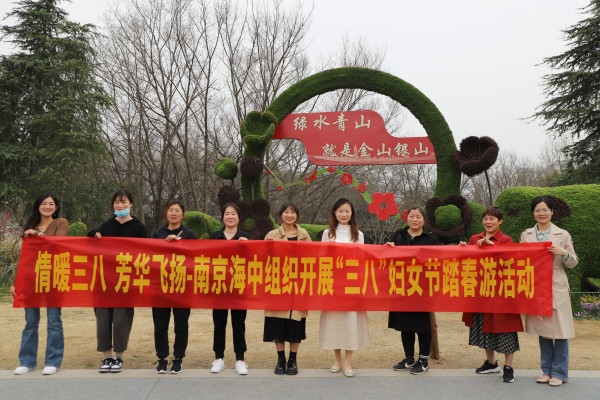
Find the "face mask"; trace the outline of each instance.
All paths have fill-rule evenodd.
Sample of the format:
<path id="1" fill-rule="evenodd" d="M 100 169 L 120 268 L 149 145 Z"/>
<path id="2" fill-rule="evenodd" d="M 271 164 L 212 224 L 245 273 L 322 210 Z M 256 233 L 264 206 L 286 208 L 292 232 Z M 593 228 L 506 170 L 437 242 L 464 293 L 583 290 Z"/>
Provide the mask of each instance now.
<path id="1" fill-rule="evenodd" d="M 130 213 L 130 208 L 126 208 L 128 209 L 120 210 L 115 210 L 114 213 L 117 217 L 122 218 L 123 218 L 129 215 Z"/>

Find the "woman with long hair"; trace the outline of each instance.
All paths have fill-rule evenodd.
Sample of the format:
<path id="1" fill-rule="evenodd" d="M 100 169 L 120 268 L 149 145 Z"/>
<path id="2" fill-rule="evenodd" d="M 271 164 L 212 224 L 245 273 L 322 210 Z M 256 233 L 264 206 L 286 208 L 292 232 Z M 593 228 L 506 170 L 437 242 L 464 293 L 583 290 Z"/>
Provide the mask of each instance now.
<path id="1" fill-rule="evenodd" d="M 345 377 L 353 377 L 352 358 L 354 351 L 369 346 L 368 315 L 363 311 L 322 311 L 320 317 L 320 327 L 319 332 L 321 349 L 334 349 L 335 361 L 329 372 L 336 373 L 343 369 Z M 352 203 L 347 198 L 341 198 L 334 205 L 329 220 L 329 228 L 324 231 L 322 238 L 323 242 L 364 244 L 364 234 L 357 229 L 356 217 Z M 344 350 L 344 356 L 342 359 L 342 350 Z"/>
<path id="2" fill-rule="evenodd" d="M 68 223 L 66 219 L 60 217 L 60 200 L 52 193 L 48 192 L 40 195 L 34 202 L 32 212 L 24 227 L 24 238 L 35 236 L 66 236 L 68 232 Z M 40 308 L 25 308 L 25 318 L 26 324 L 22 334 L 21 346 L 19 353 L 19 366 L 14 371 L 15 376 L 27 373 L 36 368 L 39 335 L 38 330 L 40 318 Z M 45 366 L 43 370 L 43 375 L 52 375 L 58 371 L 62 362 L 64 351 L 64 338 L 61 314 L 61 308 L 47 308 L 47 337 L 45 361 Z M 10 291 L 11 300 L 15 300 L 17 293 L 15 287 L 11 286 Z"/>

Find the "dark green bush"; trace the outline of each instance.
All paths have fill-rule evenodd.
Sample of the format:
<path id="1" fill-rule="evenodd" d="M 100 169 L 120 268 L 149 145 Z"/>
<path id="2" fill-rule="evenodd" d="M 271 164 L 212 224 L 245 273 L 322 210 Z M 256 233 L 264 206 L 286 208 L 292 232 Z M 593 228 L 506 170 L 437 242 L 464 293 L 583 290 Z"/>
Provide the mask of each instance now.
<path id="1" fill-rule="evenodd" d="M 220 229 L 221 225 L 219 221 L 207 214 L 201 212 L 195 211 L 186 211 L 184 220 L 183 224 L 194 231 L 201 238 L 208 238 L 211 233 Z"/>
<path id="2" fill-rule="evenodd" d="M 78 221 L 80 222 L 75 222 L 69 225 L 69 229 L 68 236 L 84 237 L 87 235 L 88 229 L 86 225 L 82 222 Z"/>

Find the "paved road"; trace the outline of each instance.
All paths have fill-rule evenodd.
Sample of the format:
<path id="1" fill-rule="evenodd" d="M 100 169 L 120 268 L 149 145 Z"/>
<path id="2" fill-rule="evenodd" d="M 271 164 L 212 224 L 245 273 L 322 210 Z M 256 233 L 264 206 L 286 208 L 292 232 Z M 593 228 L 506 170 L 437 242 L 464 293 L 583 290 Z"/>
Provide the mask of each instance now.
<path id="1" fill-rule="evenodd" d="M 119 374 L 100 374 L 95 370 L 62 370 L 54 376 L 43 376 L 40 369 L 21 376 L 13 376 L 12 371 L 0 370 L 0 400 L 28 400 L 97 399 L 108 400 L 131 399 L 181 400 L 186 399 L 234 400 L 249 399 L 275 399 L 280 400 L 299 399 L 444 399 L 479 400 L 484 399 L 573 400 L 598 398 L 600 393 L 600 371 L 570 371 L 570 383 L 557 388 L 534 383 L 539 371 L 525 370 L 516 370 L 516 380 L 513 384 L 501 383 L 501 374 L 477 375 L 471 370 L 438 369 L 429 371 L 421 376 L 413 376 L 406 372 L 378 369 L 357 369 L 355 378 L 347 378 L 340 374 L 332 374 L 327 370 L 301 370 L 299 376 L 275 376 L 271 370 L 251 370 L 248 376 L 237 376 L 231 368 L 214 375 L 205 369 L 185 370 L 179 375 L 158 375 L 152 370 L 125 370 Z"/>

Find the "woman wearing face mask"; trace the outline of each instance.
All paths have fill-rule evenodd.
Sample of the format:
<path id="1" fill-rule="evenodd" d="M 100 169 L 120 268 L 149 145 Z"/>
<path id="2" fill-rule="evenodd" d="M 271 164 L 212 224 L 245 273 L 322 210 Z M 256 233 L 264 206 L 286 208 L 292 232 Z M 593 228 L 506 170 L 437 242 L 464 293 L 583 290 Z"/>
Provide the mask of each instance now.
<path id="1" fill-rule="evenodd" d="M 97 351 L 103 352 L 103 360 L 99 368 L 99 373 L 120 373 L 123 368 L 123 355 L 127 347 L 134 317 L 134 308 L 95 308 L 97 331 Z M 105 222 L 98 228 L 88 232 L 88 236 L 100 239 L 104 237 L 120 237 L 147 238 L 146 229 L 143 223 L 131 214 L 134 203 L 133 196 L 128 190 L 122 189 L 114 193 L 111 200 L 114 216 Z"/>
<path id="2" fill-rule="evenodd" d="M 330 368 L 331 373 L 337 373 L 343 369 L 345 377 L 353 377 L 352 360 L 353 352 L 358 349 L 368 347 L 369 343 L 368 317 L 365 311 L 322 311 L 320 317 L 320 327 L 319 332 L 321 349 L 334 349 L 335 362 Z M 364 244 L 364 234 L 357 229 L 356 219 L 353 206 L 349 199 L 342 198 L 335 203 L 329 219 L 329 228 L 324 231 L 322 238 L 323 242 Z M 343 359 L 341 349 L 345 350 Z"/>
<path id="3" fill-rule="evenodd" d="M 60 203 L 57 197 L 51 193 L 44 193 L 35 200 L 31 214 L 24 227 L 24 238 L 35 236 L 66 236 L 68 232 L 68 224 L 66 219 L 58 217 L 60 213 Z M 38 332 L 40 317 L 40 308 L 25 308 L 25 316 L 26 324 L 23 331 L 21 345 L 19 353 L 19 366 L 14 371 L 14 375 L 21 375 L 30 372 L 37 366 Z M 51 375 L 57 372 L 61 365 L 64 351 L 64 339 L 61 315 L 61 308 L 47 308 L 47 336 L 45 362 L 45 366 L 43 370 L 43 375 Z M 11 301 L 15 300 L 17 293 L 15 287 L 11 286 L 10 291 Z"/>
<path id="4" fill-rule="evenodd" d="M 469 345 L 477 346 L 485 350 L 486 358 L 482 366 L 474 370 L 478 374 L 500 373 L 500 369 L 494 353 L 504 353 L 505 363 L 503 370 L 502 382 L 511 383 L 515 381 L 513 366 L 514 353 L 519 350 L 518 332 L 524 331 L 520 314 L 492 313 L 463 313 L 463 322 L 470 327 L 469 334 Z M 503 213 L 498 207 L 488 207 L 482 212 L 484 232 L 472 236 L 468 241 L 469 245 L 487 246 L 505 243 L 513 243 L 512 238 L 504 234 L 500 229 L 503 219 Z"/>
<path id="5" fill-rule="evenodd" d="M 575 337 L 569 285 L 565 268 L 574 269 L 578 263 L 571 236 L 567 231 L 558 227 L 551 222 L 554 208 L 554 202 L 550 196 L 538 196 L 531 202 L 531 211 L 536 222 L 535 226 L 524 231 L 521 235 L 520 241 L 524 243 L 535 242 L 552 242 L 547 249 L 553 256 L 552 293 L 553 312 L 551 316 L 543 316 L 527 315 L 525 321 L 525 329 L 527 333 L 531 333 L 539 336 L 539 344 L 541 355 L 541 369 L 544 374 L 536 379 L 537 383 L 553 386 L 560 386 L 568 380 L 569 353 L 569 339 Z"/>
<path id="6" fill-rule="evenodd" d="M 300 343 L 302 340 L 306 339 L 306 318 L 308 315 L 308 311 L 265 311 L 264 333 L 263 338 L 263 342 L 275 342 L 278 359 L 274 372 L 276 375 L 297 375 L 298 371 L 296 358 Z M 311 238 L 306 230 L 298 226 L 299 212 L 298 208 L 292 203 L 287 203 L 282 206 L 278 214 L 281 221 L 281 226 L 277 229 L 271 231 L 266 235 L 265 240 L 288 241 L 301 241 L 310 242 Z M 290 349 L 289 358 L 286 365 L 285 350 L 285 341 L 290 342 Z"/>
<path id="7" fill-rule="evenodd" d="M 169 354 L 169 343 L 168 332 L 171 315 L 173 313 L 175 338 L 173 348 L 173 359 L 171 362 L 170 374 L 179 374 L 182 370 L 182 361 L 185 356 L 188 343 L 188 336 L 190 308 L 161 308 L 153 307 L 152 312 L 154 327 L 154 332 L 155 348 L 158 359 L 155 364 L 157 364 L 156 372 L 159 374 L 167 373 L 168 363 L 167 358 Z M 163 239 L 169 242 L 175 242 L 182 239 L 199 239 L 193 230 L 182 225 L 185 215 L 185 206 L 180 200 L 174 200 L 167 203 L 164 212 L 164 216 L 167 224 L 159 228 L 152 236 L 152 238 L 159 239 Z"/>
<path id="8" fill-rule="evenodd" d="M 432 330 L 429 312 L 389 312 L 388 327 L 401 332 L 401 336 L 405 358 L 394 366 L 393 370 L 405 370 L 410 369 L 411 374 L 418 375 L 424 373 L 429 369 L 429 362 L 432 339 Z M 394 234 L 391 241 L 384 244 L 391 247 L 415 245 L 419 246 L 440 244 L 437 237 L 432 233 L 425 229 L 425 213 L 421 207 L 415 206 L 408 209 L 407 226 Z M 419 358 L 415 359 L 415 338 L 418 334 L 419 348 Z"/>
<path id="9" fill-rule="evenodd" d="M 223 228 L 220 230 L 211 234 L 210 239 L 217 240 L 248 240 L 249 234 L 244 231 L 239 229 L 240 217 L 240 207 L 236 204 L 231 202 L 225 204 L 222 209 L 222 218 Z M 245 337 L 245 323 L 247 310 L 233 310 L 232 308 L 231 313 L 233 335 L 234 349 L 236 357 L 235 371 L 239 375 L 248 375 L 248 367 L 244 355 L 247 349 Z M 214 336 L 213 337 L 213 350 L 215 354 L 215 359 L 212 364 L 211 369 L 211 373 L 220 373 L 225 367 L 224 358 L 226 334 L 226 328 L 229 311 L 228 309 L 213 309 Z"/>

